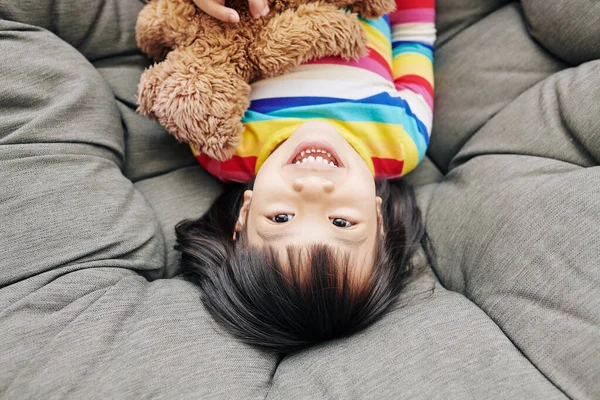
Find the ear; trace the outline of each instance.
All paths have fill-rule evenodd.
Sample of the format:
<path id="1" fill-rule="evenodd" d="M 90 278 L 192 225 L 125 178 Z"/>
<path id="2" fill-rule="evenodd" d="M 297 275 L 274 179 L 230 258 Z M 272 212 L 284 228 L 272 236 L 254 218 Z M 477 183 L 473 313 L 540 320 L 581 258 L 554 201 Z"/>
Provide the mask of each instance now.
<path id="1" fill-rule="evenodd" d="M 378 196 L 376 196 L 376 206 L 377 218 L 378 224 L 380 228 L 380 234 L 383 238 L 385 236 L 383 220 L 381 208 L 382 204 L 382 198 Z"/>
<path id="2" fill-rule="evenodd" d="M 240 210 L 239 213 L 238 219 L 235 226 L 233 234 L 233 240 L 236 240 L 237 233 L 245 228 L 246 221 L 248 216 L 250 206 L 253 192 L 250 190 L 246 190 L 244 193 L 244 201 Z"/>

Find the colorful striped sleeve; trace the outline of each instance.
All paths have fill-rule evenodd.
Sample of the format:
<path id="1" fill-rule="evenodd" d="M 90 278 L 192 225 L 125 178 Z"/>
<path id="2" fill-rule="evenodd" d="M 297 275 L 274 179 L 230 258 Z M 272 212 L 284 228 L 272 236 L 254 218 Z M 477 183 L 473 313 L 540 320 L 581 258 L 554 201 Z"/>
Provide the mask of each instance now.
<path id="1" fill-rule="evenodd" d="M 392 32 L 392 72 L 395 86 L 400 94 L 409 105 L 412 111 L 426 127 L 430 136 L 433 116 L 434 88 L 433 54 L 436 37 L 435 20 L 435 0 L 397 0 L 397 10 L 388 15 Z"/>

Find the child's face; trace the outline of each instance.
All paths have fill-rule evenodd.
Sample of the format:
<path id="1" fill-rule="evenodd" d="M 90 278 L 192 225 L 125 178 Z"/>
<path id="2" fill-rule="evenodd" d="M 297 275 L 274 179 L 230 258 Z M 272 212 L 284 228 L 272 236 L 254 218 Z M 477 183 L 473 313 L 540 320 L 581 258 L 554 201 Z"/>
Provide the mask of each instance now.
<path id="1" fill-rule="evenodd" d="M 350 253 L 356 262 L 371 265 L 373 261 L 371 256 L 379 233 L 378 224 L 380 213 L 381 198 L 376 196 L 374 178 L 363 160 L 333 126 L 320 122 L 310 122 L 303 125 L 287 140 L 279 146 L 263 164 L 255 180 L 253 191 L 246 191 L 238 223 L 237 231 L 245 227 L 248 240 L 251 246 L 270 245 L 284 250 L 288 245 L 325 244 Z"/>

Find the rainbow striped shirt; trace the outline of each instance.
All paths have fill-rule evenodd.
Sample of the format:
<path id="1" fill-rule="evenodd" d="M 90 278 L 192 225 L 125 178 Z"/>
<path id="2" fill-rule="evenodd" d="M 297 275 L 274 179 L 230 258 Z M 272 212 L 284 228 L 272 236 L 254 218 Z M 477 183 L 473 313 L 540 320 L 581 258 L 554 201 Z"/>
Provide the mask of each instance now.
<path id="1" fill-rule="evenodd" d="M 369 54 L 357 61 L 347 61 L 337 58 L 327 58 L 311 61 L 282 76 L 258 81 L 251 85 L 251 104 L 243 118 L 245 128 L 241 142 L 233 158 L 224 162 L 214 160 L 202 154 L 194 154 L 207 171 L 224 181 L 246 182 L 252 179 L 277 145 L 287 138 L 301 125 L 309 120 L 317 120 L 332 123 L 367 164 L 376 179 L 399 177 L 414 169 L 425 154 L 430 138 L 433 114 L 433 46 L 436 38 L 435 21 L 435 0 L 397 0 L 397 11 L 376 20 L 360 20 L 367 34 Z"/>

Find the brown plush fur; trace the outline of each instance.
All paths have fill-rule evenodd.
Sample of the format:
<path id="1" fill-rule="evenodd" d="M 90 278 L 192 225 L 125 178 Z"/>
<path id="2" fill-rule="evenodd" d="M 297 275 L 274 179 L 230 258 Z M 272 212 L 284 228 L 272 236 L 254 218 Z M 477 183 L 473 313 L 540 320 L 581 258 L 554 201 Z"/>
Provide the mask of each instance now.
<path id="1" fill-rule="evenodd" d="M 157 120 L 180 141 L 192 144 L 200 152 L 218 160 L 226 160 L 233 155 L 243 130 L 241 119 L 249 105 L 250 81 L 280 75 L 306 61 L 327 56 L 338 56 L 348 60 L 359 58 L 366 54 L 366 36 L 358 21 L 356 12 L 367 18 L 376 18 L 395 9 L 395 0 L 269 0 L 270 13 L 265 17 L 255 20 L 250 14 L 247 0 L 230 0 L 225 4 L 239 12 L 240 22 L 236 24 L 222 22 L 198 10 L 191 0 L 151 0 L 139 14 L 136 30 L 136 37 L 140 49 L 158 62 L 143 73 L 139 87 L 139 112 Z M 339 7 L 348 7 L 351 11 L 344 11 Z"/>

